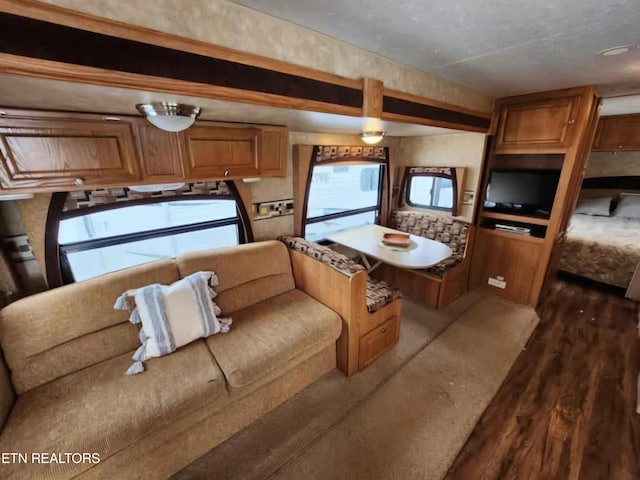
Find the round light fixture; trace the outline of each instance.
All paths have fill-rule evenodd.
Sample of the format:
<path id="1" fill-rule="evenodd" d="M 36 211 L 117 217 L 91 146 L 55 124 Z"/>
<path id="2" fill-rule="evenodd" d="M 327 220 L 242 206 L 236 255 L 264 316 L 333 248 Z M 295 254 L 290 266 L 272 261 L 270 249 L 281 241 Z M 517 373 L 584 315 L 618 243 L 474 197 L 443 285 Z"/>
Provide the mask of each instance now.
<path id="1" fill-rule="evenodd" d="M 379 143 L 385 135 L 385 131 L 365 131 L 361 133 L 361 137 L 364 142 L 370 145 L 373 145 Z"/>
<path id="2" fill-rule="evenodd" d="M 151 103 L 137 104 L 136 109 L 146 117 L 148 121 L 158 128 L 165 131 L 174 132 L 182 131 L 190 127 L 195 121 L 201 111 L 200 107 L 172 102 L 155 102 Z"/>
<path id="3" fill-rule="evenodd" d="M 597 53 L 597 55 L 606 56 L 614 56 L 623 54 L 627 53 L 633 48 L 635 48 L 635 46 L 625 45 L 623 46 L 619 46 L 608 48 Z"/>

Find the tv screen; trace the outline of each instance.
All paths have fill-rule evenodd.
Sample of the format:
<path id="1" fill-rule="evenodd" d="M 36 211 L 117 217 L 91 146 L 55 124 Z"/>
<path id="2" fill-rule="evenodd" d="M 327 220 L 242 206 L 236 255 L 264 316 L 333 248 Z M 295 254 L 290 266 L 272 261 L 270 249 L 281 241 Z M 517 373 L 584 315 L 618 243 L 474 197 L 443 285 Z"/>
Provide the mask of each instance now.
<path id="1" fill-rule="evenodd" d="M 549 217 L 555 196 L 560 174 L 560 170 L 491 170 L 484 209 L 507 213 Z"/>

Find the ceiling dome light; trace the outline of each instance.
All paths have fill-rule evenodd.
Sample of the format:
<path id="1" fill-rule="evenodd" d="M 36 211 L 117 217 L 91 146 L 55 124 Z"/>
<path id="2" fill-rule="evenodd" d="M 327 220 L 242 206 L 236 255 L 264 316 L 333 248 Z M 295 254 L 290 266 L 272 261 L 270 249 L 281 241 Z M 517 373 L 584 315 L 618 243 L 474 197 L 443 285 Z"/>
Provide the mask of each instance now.
<path id="1" fill-rule="evenodd" d="M 154 103 L 137 104 L 136 109 L 146 117 L 148 121 L 158 128 L 165 131 L 174 132 L 182 131 L 190 127 L 195 121 L 201 111 L 200 107 L 172 102 L 152 102 Z"/>
<path id="2" fill-rule="evenodd" d="M 365 131 L 361 133 L 361 137 L 364 142 L 370 145 L 373 145 L 379 143 L 385 135 L 385 131 Z"/>
<path id="3" fill-rule="evenodd" d="M 608 56 L 614 56 L 624 54 L 629 52 L 635 46 L 631 46 L 627 45 L 628 46 L 618 46 L 609 48 L 601 51 L 597 53 L 597 55 Z"/>

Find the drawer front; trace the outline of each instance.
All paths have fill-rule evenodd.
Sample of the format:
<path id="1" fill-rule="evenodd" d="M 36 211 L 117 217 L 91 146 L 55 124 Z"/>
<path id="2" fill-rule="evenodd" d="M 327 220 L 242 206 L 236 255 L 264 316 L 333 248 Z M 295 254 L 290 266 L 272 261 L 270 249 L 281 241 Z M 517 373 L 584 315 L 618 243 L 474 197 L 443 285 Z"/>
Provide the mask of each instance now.
<path id="1" fill-rule="evenodd" d="M 379 357 L 387 351 L 392 348 L 394 344 L 398 341 L 399 335 L 399 318 L 394 316 L 375 329 L 360 338 L 359 351 L 359 369 L 362 370 L 375 361 Z"/>

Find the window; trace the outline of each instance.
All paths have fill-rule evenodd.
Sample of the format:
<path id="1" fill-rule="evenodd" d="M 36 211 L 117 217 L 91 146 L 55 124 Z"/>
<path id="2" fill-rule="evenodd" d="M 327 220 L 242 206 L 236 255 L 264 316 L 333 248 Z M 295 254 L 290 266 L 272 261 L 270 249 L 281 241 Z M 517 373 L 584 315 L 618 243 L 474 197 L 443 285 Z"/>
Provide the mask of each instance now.
<path id="1" fill-rule="evenodd" d="M 457 194 L 453 179 L 450 177 L 438 176 L 423 174 L 410 174 L 407 176 L 406 199 L 407 204 L 414 207 L 435 209 L 439 210 L 454 211 L 456 204 L 456 198 Z"/>
<path id="2" fill-rule="evenodd" d="M 172 258 L 190 251 L 236 245 L 244 242 L 244 232 L 241 226 L 235 200 L 223 199 L 176 200 L 130 205 L 78 215 L 79 211 L 63 213 L 59 224 L 58 237 L 60 261 L 62 275 L 66 282 L 84 280 L 98 275 L 164 258 Z"/>
<path id="3" fill-rule="evenodd" d="M 307 211 L 305 226 L 305 238 L 314 241 L 324 240 L 329 234 L 353 227 L 369 224 L 377 223 L 380 213 L 382 193 L 383 165 L 370 163 L 358 164 L 322 166 L 314 166 L 308 192 Z"/>

